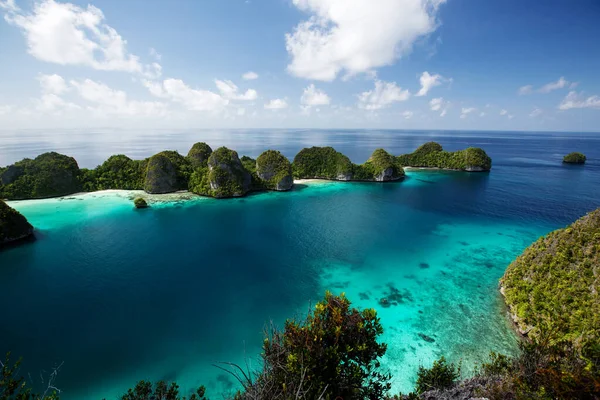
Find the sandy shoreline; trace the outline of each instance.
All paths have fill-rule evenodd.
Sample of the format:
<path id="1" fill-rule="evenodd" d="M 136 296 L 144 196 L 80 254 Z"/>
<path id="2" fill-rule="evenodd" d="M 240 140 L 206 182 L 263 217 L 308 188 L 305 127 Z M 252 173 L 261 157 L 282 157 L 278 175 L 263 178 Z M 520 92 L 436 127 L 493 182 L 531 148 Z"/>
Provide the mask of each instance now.
<path id="1" fill-rule="evenodd" d="M 40 199 L 12 200 L 7 201 L 7 203 L 19 204 L 36 203 L 48 201 L 82 200 L 96 198 L 119 197 L 133 201 L 134 199 L 139 197 L 144 199 L 149 203 L 165 203 L 183 201 L 207 199 L 211 199 L 210 197 L 202 196 L 186 191 L 179 191 L 171 193 L 159 194 L 151 194 L 141 190 L 131 190 L 110 189 L 92 192 L 80 192 L 64 196 Z M 300 179 L 294 180 L 294 184 L 314 184 L 330 182 L 330 181 L 315 179 Z"/>

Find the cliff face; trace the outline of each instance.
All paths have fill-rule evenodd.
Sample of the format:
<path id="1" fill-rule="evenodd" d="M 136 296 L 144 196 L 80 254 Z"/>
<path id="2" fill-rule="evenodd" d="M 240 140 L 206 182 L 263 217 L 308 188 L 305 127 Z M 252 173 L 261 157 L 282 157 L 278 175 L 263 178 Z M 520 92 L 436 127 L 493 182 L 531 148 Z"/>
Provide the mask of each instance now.
<path id="1" fill-rule="evenodd" d="M 291 162 L 278 151 L 271 150 L 267 150 L 260 155 L 256 161 L 256 173 L 258 177 L 263 183 L 266 188 L 270 190 L 283 191 L 290 190 L 293 184 L 292 169 Z"/>
<path id="2" fill-rule="evenodd" d="M 509 307 L 513 319 L 522 333 L 534 338 L 543 333 L 558 341 L 574 341 L 576 346 L 584 346 L 598 340 L 600 333 L 600 261 L 600 208 L 581 218 L 567 228 L 557 230 L 541 238 L 523 252 L 508 268 L 501 281 L 501 290 Z"/>
<path id="3" fill-rule="evenodd" d="M 4 201 L 0 200 L 0 246 L 12 242 L 29 237 L 29 236 L 33 235 L 33 227 L 22 214 L 8 206 Z"/>
<path id="4" fill-rule="evenodd" d="M 5 168 L 0 170 L 0 197 L 13 200 L 24 199 L 32 199 L 54 197 L 72 194 L 81 190 L 79 178 L 80 170 L 74 158 L 53 152 L 43 154 L 33 159 L 25 159 Z"/>
<path id="5" fill-rule="evenodd" d="M 144 190 L 149 193 L 156 194 L 168 193 L 187 189 L 191 168 L 189 160 L 174 151 L 164 151 L 151 157 L 148 161 L 146 169 L 146 175 L 144 185 Z"/>
<path id="6" fill-rule="evenodd" d="M 252 180 L 250 172 L 245 169 L 236 152 L 225 147 L 221 147 L 214 151 L 208 159 L 206 167 L 200 166 L 195 169 L 190 178 L 189 186 L 189 190 L 197 194 L 219 198 L 238 197 L 245 195 L 251 190 L 251 182 Z"/>

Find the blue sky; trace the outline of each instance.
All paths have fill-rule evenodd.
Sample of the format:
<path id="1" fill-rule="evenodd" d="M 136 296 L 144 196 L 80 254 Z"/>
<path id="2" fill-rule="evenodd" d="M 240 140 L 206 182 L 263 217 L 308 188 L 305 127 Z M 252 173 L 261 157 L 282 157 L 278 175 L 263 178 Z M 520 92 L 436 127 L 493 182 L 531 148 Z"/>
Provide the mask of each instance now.
<path id="1" fill-rule="evenodd" d="M 175 0 L 171 1 L 113 0 L 77 1 L 39 0 L 0 0 L 0 10 L 4 17 L 0 24 L 0 126 L 6 128 L 90 128 L 94 127 L 179 128 L 371 128 L 600 131 L 600 2 L 593 0 L 485 0 Z"/>

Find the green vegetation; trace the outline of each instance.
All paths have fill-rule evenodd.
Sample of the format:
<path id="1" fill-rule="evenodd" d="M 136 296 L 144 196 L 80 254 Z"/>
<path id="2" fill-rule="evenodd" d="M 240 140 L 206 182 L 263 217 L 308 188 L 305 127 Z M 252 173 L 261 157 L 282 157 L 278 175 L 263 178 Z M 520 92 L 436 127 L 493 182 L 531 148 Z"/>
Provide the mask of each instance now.
<path id="1" fill-rule="evenodd" d="M 103 164 L 92 170 L 86 169 L 81 169 L 81 176 L 82 186 L 84 191 L 93 191 L 113 189 L 132 190 L 139 190 L 143 189 L 147 162 L 146 160 L 133 160 L 124 155 L 113 155 L 106 160 Z"/>
<path id="2" fill-rule="evenodd" d="M 416 149 L 413 153 L 401 155 L 397 157 L 399 164 L 403 166 L 437 168 L 470 171 L 490 171 L 492 160 L 482 149 L 470 147 L 466 149 L 453 152 L 448 152 L 443 150 L 442 146 L 435 142 L 428 142 Z"/>
<path id="3" fill-rule="evenodd" d="M 199 167 L 195 169 L 190 178 L 189 183 L 189 190 L 194 193 L 219 198 L 244 196 L 251 188 L 252 179 L 250 173 L 245 169 L 236 152 L 225 147 L 220 147 L 212 153 L 208 159 L 207 167 Z"/>
<path id="4" fill-rule="evenodd" d="M 141 198 L 137 197 L 139 198 L 134 199 L 134 203 L 135 207 L 139 209 L 144 208 L 148 208 L 148 205 L 145 199 Z"/>
<path id="5" fill-rule="evenodd" d="M 81 190 L 81 185 L 79 180 L 80 172 L 77 163 L 73 158 L 53 152 L 43 154 L 33 159 L 25 159 L 0 170 L 0 198 L 5 198 L 11 200 L 45 198 L 71 194 Z"/>
<path id="6" fill-rule="evenodd" d="M 17 240 L 25 238 L 33 234 L 33 228 L 24 216 L 6 204 L 4 201 L 0 200 L 0 245 Z"/>
<path id="7" fill-rule="evenodd" d="M 293 161 L 293 173 L 295 178 L 302 179 L 309 179 L 314 178 L 336 180 L 352 180 L 353 165 L 349 158 L 330 147 L 312 147 L 303 149 L 296 155 Z"/>
<path id="8" fill-rule="evenodd" d="M 144 185 L 144 190 L 149 193 L 167 193 L 187 189 L 189 180 L 192 173 L 192 167 L 190 161 L 175 151 L 163 151 L 153 156 L 148 159 Z"/>
<path id="9" fill-rule="evenodd" d="M 389 181 L 402 179 L 405 176 L 403 167 L 398 163 L 397 158 L 382 149 L 376 149 L 365 163 L 360 165 L 353 165 L 353 180 L 380 181 Z"/>
<path id="10" fill-rule="evenodd" d="M 192 166 L 195 168 L 204 166 L 206 167 L 208 159 L 212 153 L 212 148 L 207 144 L 203 142 L 199 142 L 194 144 L 188 153 L 187 157 L 190 161 Z"/>
<path id="11" fill-rule="evenodd" d="M 179 386 L 174 382 L 168 384 L 163 381 L 159 381 L 154 386 L 151 382 L 143 381 L 139 381 L 134 389 L 129 389 L 127 393 L 122 396 L 120 400 L 208 400 L 205 396 L 205 387 L 201 386 L 189 397 L 181 397 L 179 393 Z"/>
<path id="12" fill-rule="evenodd" d="M 443 390 L 448 389 L 455 385 L 456 382 L 460 376 L 460 365 L 456 366 L 455 364 L 447 362 L 443 356 L 438 360 L 434 361 L 433 365 L 429 370 L 421 366 L 417 373 L 417 380 L 415 390 L 419 394 L 432 390 Z"/>
<path id="13" fill-rule="evenodd" d="M 293 183 L 292 170 L 292 166 L 288 159 L 278 151 L 272 150 L 267 150 L 260 155 L 256 161 L 256 173 L 258 177 L 262 182 L 265 188 L 272 190 L 283 191 L 291 189 Z"/>
<path id="14" fill-rule="evenodd" d="M 582 164 L 586 163 L 586 157 L 584 154 L 577 152 L 573 152 L 568 154 L 563 158 L 563 163 Z"/>
<path id="15" fill-rule="evenodd" d="M 521 332 L 533 339 L 548 334 L 552 344 L 567 342 L 584 351 L 590 346 L 599 342 L 600 336 L 600 208 L 583 217 L 568 227 L 553 232 L 535 242 L 509 266 L 501 282 L 506 301 Z"/>

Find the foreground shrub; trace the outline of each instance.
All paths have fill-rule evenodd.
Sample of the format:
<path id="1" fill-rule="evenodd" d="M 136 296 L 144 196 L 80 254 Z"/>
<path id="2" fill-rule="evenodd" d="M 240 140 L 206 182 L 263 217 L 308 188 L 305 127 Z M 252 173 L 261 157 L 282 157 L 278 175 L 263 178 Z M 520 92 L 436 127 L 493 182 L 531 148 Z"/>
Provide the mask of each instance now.
<path id="1" fill-rule="evenodd" d="M 141 380 L 133 389 L 129 389 L 127 393 L 121 397 L 121 400 L 208 400 L 205 396 L 205 387 L 201 386 L 188 398 L 179 394 L 179 387 L 174 381 L 169 384 L 163 381 L 159 381 L 154 385 L 150 382 Z"/>
<path id="2" fill-rule="evenodd" d="M 433 366 L 428 369 L 421 366 L 416 374 L 418 376 L 415 389 L 416 393 L 420 394 L 432 390 L 441 390 L 451 388 L 460 376 L 460 363 L 457 367 L 454 363 L 448 363 L 443 355 L 439 360 L 434 361 Z"/>
<path id="3" fill-rule="evenodd" d="M 377 338 L 384 332 L 374 309 L 358 310 L 350 307 L 350 303 L 344 295 L 335 296 L 328 292 L 324 300 L 318 303 L 313 312 L 303 321 L 288 320 L 283 331 L 272 329 L 263 346 L 264 369 L 253 382 L 246 383 L 245 392 L 240 395 L 239 399 L 297 399 L 382 399 L 390 388 L 389 380 L 390 376 L 379 371 L 380 367 L 379 358 L 383 356 L 387 345 L 378 343 Z"/>

